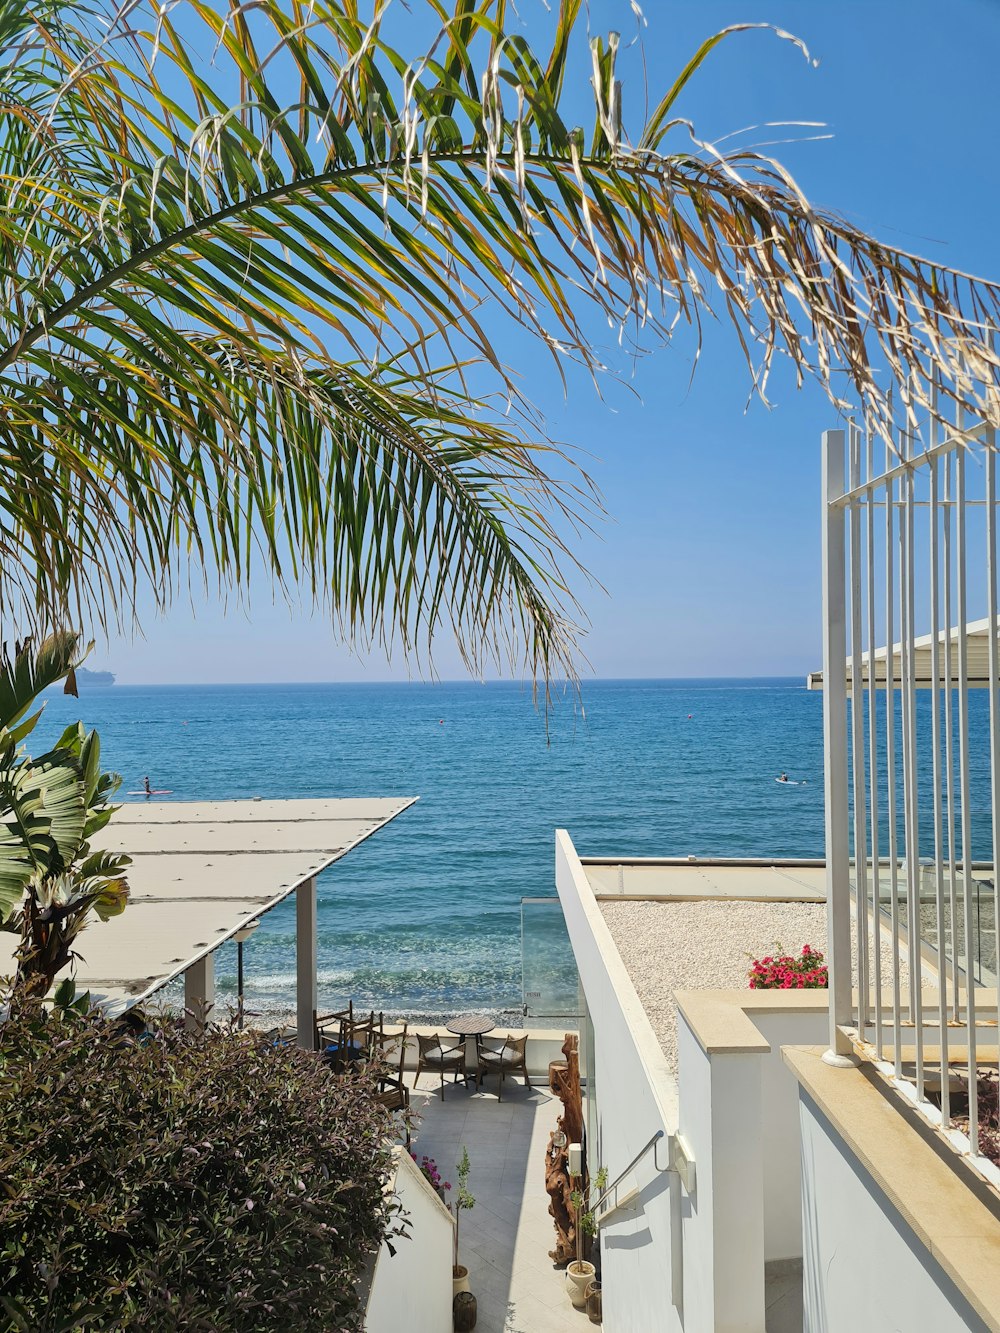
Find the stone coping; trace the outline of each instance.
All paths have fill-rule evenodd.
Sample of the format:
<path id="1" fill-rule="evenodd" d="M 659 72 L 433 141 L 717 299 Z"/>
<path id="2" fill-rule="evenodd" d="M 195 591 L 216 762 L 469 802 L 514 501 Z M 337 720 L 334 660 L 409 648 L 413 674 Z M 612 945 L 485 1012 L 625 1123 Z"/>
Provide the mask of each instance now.
<path id="1" fill-rule="evenodd" d="M 687 990 L 674 992 L 677 1007 L 702 1049 L 707 1055 L 727 1053 L 765 1053 L 771 1051 L 771 1044 L 765 1039 L 754 1021 L 755 1017 L 777 1013 L 822 1013 L 828 1010 L 828 990 L 798 990 L 794 991 L 741 989 L 737 990 Z"/>
<path id="2" fill-rule="evenodd" d="M 829 1002 L 829 990 L 790 990 L 698 989 L 675 991 L 677 1008 L 705 1053 L 767 1052 L 772 1048 L 754 1022 L 755 1016 L 800 1012 L 813 1013 L 827 1011 Z M 996 1012 L 996 991 L 977 991 L 977 1006 L 980 1014 Z M 925 1016 L 937 1012 L 938 992 L 925 989 L 922 995 Z M 983 1041 L 978 1051 L 981 1058 L 996 1061 L 996 1035 L 991 1040 Z M 967 1058 L 966 1047 L 957 1040 L 949 1049 L 949 1063 L 958 1063 Z M 901 1049 L 901 1059 L 914 1059 L 912 1036 L 907 1036 L 908 1045 Z M 996 1019 L 982 1022 L 981 1032 L 996 1034 Z M 887 1054 L 893 1051 L 890 1027 L 882 1044 Z M 937 1046 L 928 1040 L 923 1047 L 928 1059 Z M 891 1013 L 891 995 L 884 993 L 884 1003 Z"/>
<path id="3" fill-rule="evenodd" d="M 925 1248 L 941 1266 L 989 1329 L 1000 1333 L 1000 1197 L 921 1116 L 919 1112 L 893 1095 L 877 1071 L 865 1060 L 856 1068 L 835 1068 L 822 1061 L 822 1047 L 782 1047 L 782 1057 L 800 1085 L 866 1173 L 870 1175 Z"/>

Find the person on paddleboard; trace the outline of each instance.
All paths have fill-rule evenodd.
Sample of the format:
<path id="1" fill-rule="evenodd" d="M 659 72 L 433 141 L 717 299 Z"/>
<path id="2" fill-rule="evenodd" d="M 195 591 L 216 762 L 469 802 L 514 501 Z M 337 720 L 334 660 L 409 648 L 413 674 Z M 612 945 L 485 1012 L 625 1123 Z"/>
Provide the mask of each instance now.
<path id="1" fill-rule="evenodd" d="M 782 772 L 777 780 L 780 782 L 787 783 L 789 780 L 786 772 L 782 771 Z M 147 786 L 148 784 L 148 778 L 147 780 Z"/>
<path id="2" fill-rule="evenodd" d="M 148 797 L 152 795 L 152 791 L 150 783 L 149 775 L 146 775 L 144 779 L 144 794 Z"/>

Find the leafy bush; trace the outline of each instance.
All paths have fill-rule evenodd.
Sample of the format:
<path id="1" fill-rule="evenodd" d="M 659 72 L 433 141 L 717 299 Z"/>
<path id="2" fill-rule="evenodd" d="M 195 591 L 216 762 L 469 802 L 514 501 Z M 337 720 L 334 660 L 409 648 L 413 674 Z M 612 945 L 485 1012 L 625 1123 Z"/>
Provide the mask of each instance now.
<path id="1" fill-rule="evenodd" d="M 781 954 L 753 961 L 749 974 L 749 987 L 755 989 L 815 989 L 828 987 L 828 972 L 823 953 L 805 944 L 800 956 Z"/>
<path id="2" fill-rule="evenodd" d="M 394 1205 L 382 1194 L 391 1158 L 386 1143 L 387 1113 L 374 1101 L 369 1073 L 332 1074 L 316 1057 L 248 1032 L 225 1030 L 195 1036 L 172 1023 L 138 1040 L 123 1024 L 71 1011 L 46 1019 L 37 1007 L 16 1014 L 0 1028 L 0 1303 L 13 1329 L 47 1333 L 63 1330 L 183 1329 L 190 1333 L 285 1329 L 346 1330 L 361 1328 L 356 1282 L 369 1254 L 394 1230 Z"/>

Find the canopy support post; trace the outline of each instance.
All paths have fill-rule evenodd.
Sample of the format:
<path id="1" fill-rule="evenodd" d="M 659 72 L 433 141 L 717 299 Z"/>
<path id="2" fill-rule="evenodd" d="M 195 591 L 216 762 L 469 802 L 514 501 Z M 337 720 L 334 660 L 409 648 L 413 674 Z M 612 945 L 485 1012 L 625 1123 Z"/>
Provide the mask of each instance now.
<path id="1" fill-rule="evenodd" d="M 214 953 L 209 952 L 191 964 L 184 972 L 185 986 L 185 1026 L 188 1031 L 202 1031 L 205 1027 L 210 1009 L 215 1005 Z"/>
<path id="2" fill-rule="evenodd" d="M 317 912 L 316 879 L 312 877 L 299 884 L 296 891 L 297 1043 L 300 1048 L 311 1051 L 315 1049 L 315 1018 L 317 1010 Z"/>

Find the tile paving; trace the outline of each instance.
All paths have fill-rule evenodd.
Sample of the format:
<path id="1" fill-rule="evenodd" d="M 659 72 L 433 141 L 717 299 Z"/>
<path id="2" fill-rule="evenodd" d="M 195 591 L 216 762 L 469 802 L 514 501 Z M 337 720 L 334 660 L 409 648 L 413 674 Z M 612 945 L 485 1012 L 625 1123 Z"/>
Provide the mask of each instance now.
<path id="1" fill-rule="evenodd" d="M 584 1312 L 575 1310 L 565 1292 L 563 1271 L 554 1268 L 547 1254 L 555 1241 L 544 1185 L 544 1153 L 560 1105 L 543 1084 L 528 1090 L 520 1079 L 505 1081 L 502 1103 L 498 1101 L 493 1080 L 480 1093 L 462 1085 L 446 1084 L 443 1102 L 435 1075 L 425 1072 L 412 1096 L 412 1109 L 422 1118 L 413 1135 L 412 1150 L 434 1158 L 445 1180 L 455 1183 L 455 1166 L 465 1145 L 472 1165 L 469 1186 L 477 1204 L 461 1216 L 460 1259 L 470 1270 L 470 1285 L 478 1301 L 477 1333 L 583 1333 L 594 1328 Z"/>

